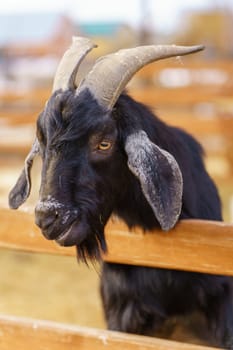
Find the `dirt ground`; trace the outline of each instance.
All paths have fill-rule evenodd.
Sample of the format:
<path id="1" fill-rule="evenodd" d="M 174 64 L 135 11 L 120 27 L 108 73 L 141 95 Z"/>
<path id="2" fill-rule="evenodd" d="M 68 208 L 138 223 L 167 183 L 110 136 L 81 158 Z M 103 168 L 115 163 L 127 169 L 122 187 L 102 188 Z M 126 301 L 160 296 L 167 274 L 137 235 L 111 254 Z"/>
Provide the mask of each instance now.
<path id="1" fill-rule="evenodd" d="M 105 323 L 101 308 L 101 303 L 99 295 L 99 267 L 90 267 L 80 264 L 72 257 L 60 257 L 47 255 L 16 252 L 0 249 L 0 313 L 71 323 L 90 327 L 105 328 Z M 22 167 L 23 159 L 11 159 L 6 157 L 0 160 L 0 206 L 7 207 L 7 194 L 14 183 Z M 33 206 L 37 198 L 40 168 L 38 161 L 33 170 L 33 177 L 34 181 L 33 192 L 27 204 L 27 210 L 33 210 Z M 221 188 L 221 194 L 224 205 L 224 217 L 229 221 L 230 217 L 229 204 L 228 206 L 229 193 L 233 194 L 233 188 Z M 176 329 L 172 337 L 174 339 L 196 342 L 196 338 L 189 335 L 183 336 L 182 330 Z"/>
<path id="2" fill-rule="evenodd" d="M 65 257 L 59 257 L 46 255 L 18 253 L 5 250 L 0 250 L 1 275 L 0 288 L 0 313 L 43 319 L 79 324 L 84 326 L 97 327 L 104 327 L 104 323 L 101 310 L 101 305 L 98 292 L 98 273 L 92 268 L 77 264 L 75 258 Z"/>

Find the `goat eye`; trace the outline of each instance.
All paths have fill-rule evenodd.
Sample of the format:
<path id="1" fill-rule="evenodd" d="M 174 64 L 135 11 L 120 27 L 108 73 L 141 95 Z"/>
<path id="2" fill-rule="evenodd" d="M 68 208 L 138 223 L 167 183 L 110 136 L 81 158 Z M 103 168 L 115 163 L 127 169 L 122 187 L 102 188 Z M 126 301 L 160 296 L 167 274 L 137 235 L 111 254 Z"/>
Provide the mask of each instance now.
<path id="1" fill-rule="evenodd" d="M 109 150 L 112 146 L 112 143 L 108 141 L 103 141 L 99 143 L 98 146 L 98 150 L 105 151 Z"/>

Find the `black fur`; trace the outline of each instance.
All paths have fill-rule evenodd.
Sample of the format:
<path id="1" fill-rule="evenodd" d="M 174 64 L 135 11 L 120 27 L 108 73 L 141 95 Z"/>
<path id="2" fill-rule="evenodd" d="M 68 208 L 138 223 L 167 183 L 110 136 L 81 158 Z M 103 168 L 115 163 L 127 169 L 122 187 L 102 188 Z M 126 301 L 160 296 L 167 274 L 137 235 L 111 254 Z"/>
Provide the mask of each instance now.
<path id="1" fill-rule="evenodd" d="M 64 241 L 63 245 L 76 245 L 81 260 L 100 258 L 100 249 L 107 251 L 104 235 L 104 226 L 112 213 L 117 214 L 131 227 L 138 225 L 148 231 L 160 225 L 143 194 L 138 180 L 127 167 L 127 156 L 124 147 L 128 135 L 139 130 L 144 130 L 151 141 L 174 156 L 182 172 L 184 184 L 182 206 L 180 218 L 195 218 L 215 220 L 222 220 L 220 200 L 216 189 L 203 164 L 203 149 L 192 137 L 182 130 L 167 125 L 154 116 L 148 108 L 132 99 L 126 94 L 121 95 L 112 112 L 105 111 L 101 108 L 88 91 L 84 91 L 76 98 L 70 90 L 65 93 L 56 92 L 51 98 L 46 109 L 38 120 L 38 134 L 43 162 L 41 194 L 42 201 L 51 195 L 64 205 L 52 225 L 41 223 L 46 221 L 42 212 L 36 211 L 37 221 L 47 238 L 56 239 L 64 230 L 61 219 L 70 207 L 76 215 L 68 220 L 67 226 L 74 222 L 74 229 Z M 170 317 L 176 315 L 185 315 L 197 310 L 202 312 L 206 317 L 216 343 L 229 349 L 233 349 L 233 317 L 230 281 L 228 277 L 218 276 L 196 273 L 103 263 L 101 282 L 101 292 L 105 314 L 109 329 L 141 334 L 153 334 Z M 101 140 L 108 138 L 114 146 L 108 153 L 102 153 L 97 150 L 96 146 Z"/>

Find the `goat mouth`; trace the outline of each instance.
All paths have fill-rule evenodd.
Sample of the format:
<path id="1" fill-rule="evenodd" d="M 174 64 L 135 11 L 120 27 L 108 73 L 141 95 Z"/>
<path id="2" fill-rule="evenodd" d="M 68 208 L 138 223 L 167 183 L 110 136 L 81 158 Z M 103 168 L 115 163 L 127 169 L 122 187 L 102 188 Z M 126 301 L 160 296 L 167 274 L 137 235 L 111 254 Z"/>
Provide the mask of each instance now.
<path id="1" fill-rule="evenodd" d="M 69 227 L 69 228 L 65 230 L 56 237 L 55 240 L 60 246 L 66 246 L 64 247 L 72 246 L 76 246 L 77 250 L 77 254 L 78 260 L 82 261 L 87 263 L 87 259 L 91 259 L 100 260 L 101 258 L 101 251 L 106 253 L 107 248 L 103 230 L 101 229 L 98 231 L 93 232 L 90 227 L 86 220 L 79 220 L 74 221 Z"/>
<path id="2" fill-rule="evenodd" d="M 77 227 L 77 223 L 75 222 L 73 222 L 69 228 L 68 230 L 62 232 L 55 240 L 59 245 L 64 246 L 72 246 L 77 244 L 78 238 L 76 233 Z"/>
<path id="3" fill-rule="evenodd" d="M 86 238 L 86 232 L 85 227 L 82 222 L 76 220 L 76 221 L 73 222 L 67 230 L 65 230 L 56 237 L 55 240 L 59 245 L 64 246 L 72 246 L 77 245 L 83 242 Z"/>
<path id="4" fill-rule="evenodd" d="M 61 233 L 55 240 L 59 245 L 64 246 L 65 246 L 65 242 L 66 240 L 69 236 L 72 230 L 73 226 L 73 223 L 68 230 L 64 232 Z"/>

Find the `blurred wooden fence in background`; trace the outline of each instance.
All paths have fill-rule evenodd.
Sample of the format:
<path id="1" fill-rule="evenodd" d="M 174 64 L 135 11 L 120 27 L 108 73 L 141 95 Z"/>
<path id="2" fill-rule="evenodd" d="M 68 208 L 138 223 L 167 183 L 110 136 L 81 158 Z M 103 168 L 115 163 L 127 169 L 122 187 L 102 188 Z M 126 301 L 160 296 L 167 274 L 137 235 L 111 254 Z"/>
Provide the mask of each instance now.
<path id="1" fill-rule="evenodd" d="M 147 66 L 137 73 L 129 85 L 128 91 L 135 99 L 142 102 L 155 109 L 160 118 L 168 123 L 185 129 L 199 139 L 203 144 L 208 156 L 223 157 L 226 163 L 224 179 L 233 173 L 233 100 L 233 62 L 212 61 L 204 62 L 174 59 L 155 63 Z M 36 88 L 30 91 L 5 93 L 0 94 L 0 123 L 2 131 L 0 141 L 0 153 L 26 153 L 29 148 L 33 138 L 33 130 L 38 115 L 50 95 L 50 88 Z M 10 131 L 4 133 L 6 129 Z"/>

